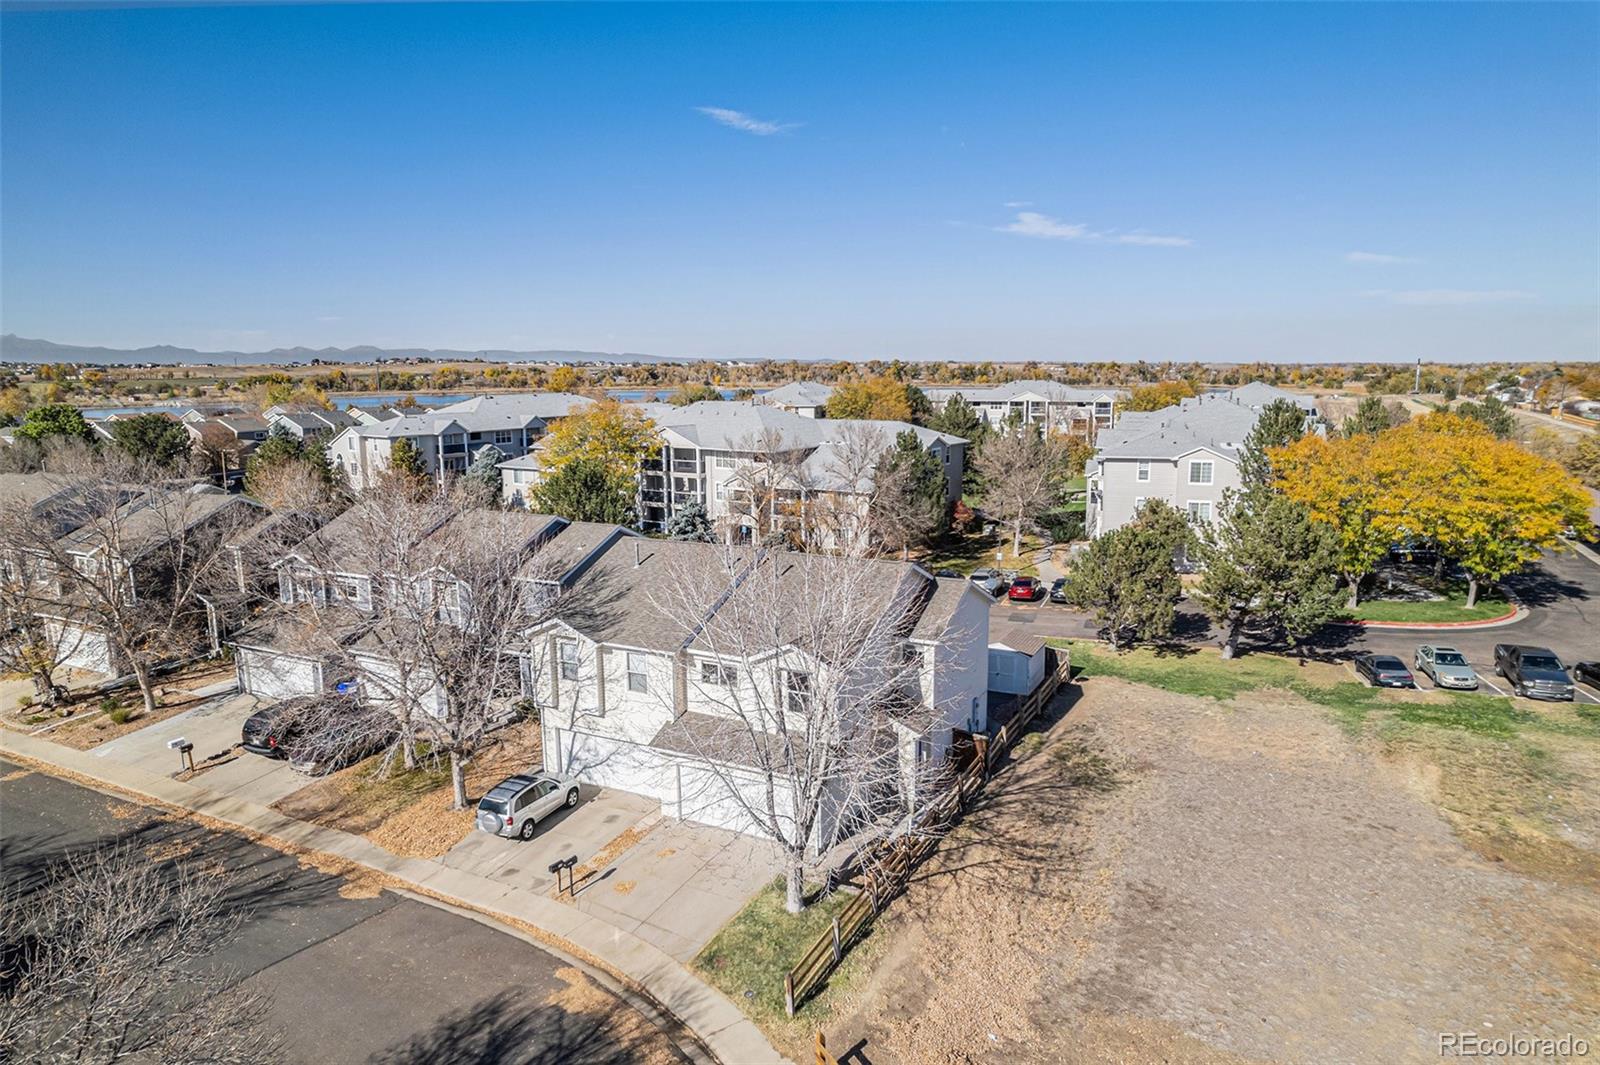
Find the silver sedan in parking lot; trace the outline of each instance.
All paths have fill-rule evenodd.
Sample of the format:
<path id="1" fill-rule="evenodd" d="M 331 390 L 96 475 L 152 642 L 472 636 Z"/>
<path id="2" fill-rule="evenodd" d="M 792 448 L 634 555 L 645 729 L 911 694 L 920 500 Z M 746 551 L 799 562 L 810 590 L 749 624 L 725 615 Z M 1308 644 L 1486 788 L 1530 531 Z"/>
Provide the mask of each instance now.
<path id="1" fill-rule="evenodd" d="M 1467 690 L 1478 689 L 1479 679 L 1463 654 L 1454 648 L 1445 646 L 1423 645 L 1417 648 L 1414 660 L 1414 670 L 1426 675 L 1440 688 Z"/>

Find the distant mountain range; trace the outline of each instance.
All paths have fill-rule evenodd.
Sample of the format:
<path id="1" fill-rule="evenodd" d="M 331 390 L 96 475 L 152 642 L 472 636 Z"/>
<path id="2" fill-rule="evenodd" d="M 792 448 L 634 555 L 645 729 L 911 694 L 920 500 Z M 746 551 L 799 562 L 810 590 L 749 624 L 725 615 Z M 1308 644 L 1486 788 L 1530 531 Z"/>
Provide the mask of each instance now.
<path id="1" fill-rule="evenodd" d="M 160 364 L 214 364 L 226 366 L 321 362 L 330 363 L 369 363 L 381 360 L 407 360 L 460 361 L 476 359 L 492 362 L 625 363 L 683 362 L 692 360 L 635 353 L 541 350 L 532 351 L 401 348 L 390 349 L 367 345 L 345 348 L 280 348 L 257 352 L 206 352 L 164 344 L 132 349 L 61 344 L 41 339 L 26 338 L 7 333 L 0 337 L 0 362 L 60 362 L 104 365 L 149 363 Z"/>

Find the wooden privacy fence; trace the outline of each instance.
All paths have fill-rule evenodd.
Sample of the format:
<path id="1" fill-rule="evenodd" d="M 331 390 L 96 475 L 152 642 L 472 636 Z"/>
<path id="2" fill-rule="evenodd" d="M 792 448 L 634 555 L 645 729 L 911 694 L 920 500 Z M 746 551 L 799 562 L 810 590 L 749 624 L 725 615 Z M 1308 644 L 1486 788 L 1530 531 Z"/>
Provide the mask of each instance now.
<path id="1" fill-rule="evenodd" d="M 785 976 L 785 1006 L 789 1017 L 828 978 L 854 940 L 907 883 L 914 868 L 937 847 L 942 832 L 982 789 L 991 772 L 1070 675 L 1070 656 L 1065 649 L 1048 648 L 1046 677 L 1020 705 L 1015 714 L 1000 727 L 993 738 L 975 737 L 975 756 L 938 798 L 924 807 L 904 834 L 872 844 L 861 853 L 861 864 L 865 867 L 860 890 Z"/>

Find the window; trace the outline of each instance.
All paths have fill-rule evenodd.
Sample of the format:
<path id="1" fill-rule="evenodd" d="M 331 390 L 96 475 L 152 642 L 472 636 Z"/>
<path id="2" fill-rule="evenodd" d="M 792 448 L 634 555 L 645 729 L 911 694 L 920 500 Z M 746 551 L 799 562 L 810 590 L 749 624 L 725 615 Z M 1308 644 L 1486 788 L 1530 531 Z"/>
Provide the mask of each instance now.
<path id="1" fill-rule="evenodd" d="M 646 673 L 646 655 L 634 652 L 626 652 L 627 687 L 630 692 L 644 693 L 648 691 L 648 685 Z"/>
<path id="2" fill-rule="evenodd" d="M 809 673 L 798 671 L 784 671 L 784 684 L 785 704 L 788 712 L 802 714 L 808 712 L 811 704 L 812 690 L 812 679 Z"/>
<path id="3" fill-rule="evenodd" d="M 734 456 L 721 454 L 715 454 L 712 458 L 712 467 L 719 469 L 733 469 L 735 466 Z"/>
<path id="4" fill-rule="evenodd" d="M 1150 467 L 1151 465 L 1149 460 L 1140 460 L 1137 465 L 1137 473 L 1136 478 L 1138 482 L 1148 482 L 1150 479 Z"/>
<path id="5" fill-rule="evenodd" d="M 349 576 L 336 576 L 332 583 L 335 596 L 339 601 L 346 602 L 363 609 L 371 608 L 371 587 L 368 579 Z"/>
<path id="6" fill-rule="evenodd" d="M 1188 483 L 1192 485 L 1209 485 L 1213 483 L 1214 473 L 1214 462 L 1207 460 L 1192 460 L 1189 464 L 1189 472 Z"/>
<path id="7" fill-rule="evenodd" d="M 1136 513 L 1142 508 L 1148 497 L 1135 497 L 1133 504 L 1133 510 Z"/>
<path id="8" fill-rule="evenodd" d="M 291 574 L 286 567 L 278 571 L 279 601 L 286 604 L 295 603 L 294 582 Z"/>
<path id="9" fill-rule="evenodd" d="M 1210 522 L 1212 514 L 1212 506 L 1210 501 L 1189 501 L 1188 506 L 1188 514 L 1191 521 L 1196 522 Z"/>
<path id="10" fill-rule="evenodd" d="M 578 646 L 575 641 L 565 640 L 558 643 L 559 672 L 560 680 L 577 681 L 579 672 L 579 663 Z"/>
<path id="11" fill-rule="evenodd" d="M 701 667 L 701 680 L 703 684 L 731 687 L 737 684 L 738 672 L 735 667 L 722 665 L 714 662 L 702 662 Z"/>
<path id="12" fill-rule="evenodd" d="M 510 430 L 496 430 L 493 435 L 493 442 L 498 445 L 507 444 L 511 444 L 515 442 L 515 433 Z"/>

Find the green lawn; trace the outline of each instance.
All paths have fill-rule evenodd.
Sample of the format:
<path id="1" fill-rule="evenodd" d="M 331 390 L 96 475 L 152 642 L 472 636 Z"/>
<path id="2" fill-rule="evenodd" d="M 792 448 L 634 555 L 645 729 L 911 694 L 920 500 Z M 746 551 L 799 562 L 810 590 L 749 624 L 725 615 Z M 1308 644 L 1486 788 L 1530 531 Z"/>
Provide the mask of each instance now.
<path id="1" fill-rule="evenodd" d="M 967 575 L 978 569 L 996 567 L 1026 576 L 1038 577 L 1038 571 L 1032 560 L 1034 554 L 1044 546 L 1044 541 L 1035 536 L 1023 536 L 1021 543 L 1021 556 L 1011 554 L 1011 540 L 1009 535 L 986 537 L 980 534 L 962 535 L 951 533 L 931 549 L 919 562 L 929 570 L 948 569 Z M 996 561 L 997 551 L 1003 556 L 1001 561 Z"/>
<path id="2" fill-rule="evenodd" d="M 871 953 L 862 942 L 850 950 L 822 990 L 800 1007 L 792 1022 L 785 1013 L 784 977 L 853 897 L 842 890 L 815 902 L 796 916 L 785 912 L 783 879 L 779 878 L 759 893 L 733 919 L 718 932 L 693 961 L 691 967 L 730 998 L 769 1033 L 794 1026 L 794 1034 L 804 1039 L 816 1017 L 830 1010 L 830 998 L 870 961 Z"/>
<path id="3" fill-rule="evenodd" d="M 1345 616 L 1356 620 L 1421 623 L 1428 622 L 1452 622 L 1486 620 L 1502 616 L 1509 612 L 1511 605 L 1501 593 L 1485 590 L 1471 609 L 1466 607 L 1466 586 L 1459 584 L 1453 584 L 1444 590 L 1446 597 L 1439 600 L 1412 602 L 1375 598 L 1361 603 Z"/>

